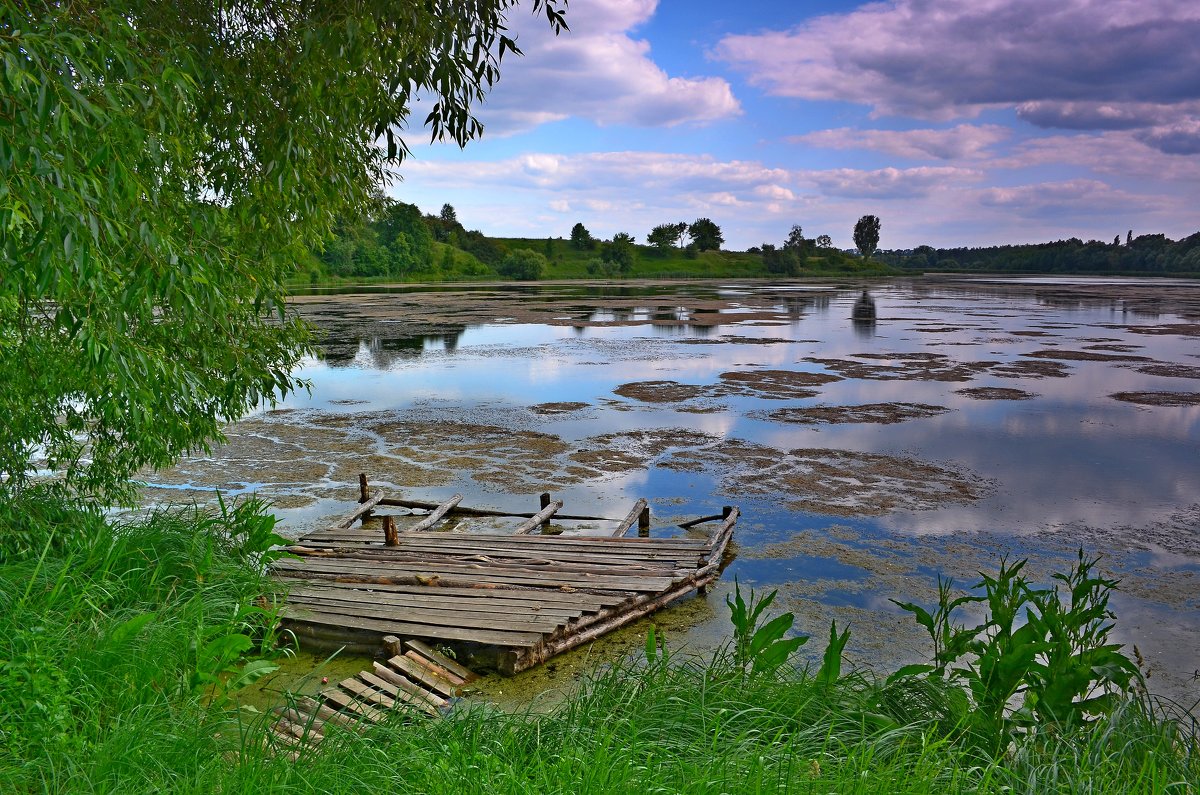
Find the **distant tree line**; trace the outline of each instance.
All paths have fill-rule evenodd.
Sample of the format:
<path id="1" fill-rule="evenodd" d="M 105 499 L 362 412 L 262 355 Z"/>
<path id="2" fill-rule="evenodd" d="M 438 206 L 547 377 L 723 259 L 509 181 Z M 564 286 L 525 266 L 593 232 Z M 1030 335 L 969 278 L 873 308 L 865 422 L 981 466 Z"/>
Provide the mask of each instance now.
<path id="1" fill-rule="evenodd" d="M 878 259 L 890 265 L 910 270 L 973 270 L 1002 272 L 1079 273 L 1200 273 L 1200 232 L 1175 242 L 1162 234 L 1146 234 L 1135 237 L 1130 231 L 1122 244 L 1119 234 L 1113 243 L 1092 240 L 1087 242 L 1074 238 L 1045 243 L 983 247 L 935 248 L 921 245 L 913 250 L 879 252 Z"/>

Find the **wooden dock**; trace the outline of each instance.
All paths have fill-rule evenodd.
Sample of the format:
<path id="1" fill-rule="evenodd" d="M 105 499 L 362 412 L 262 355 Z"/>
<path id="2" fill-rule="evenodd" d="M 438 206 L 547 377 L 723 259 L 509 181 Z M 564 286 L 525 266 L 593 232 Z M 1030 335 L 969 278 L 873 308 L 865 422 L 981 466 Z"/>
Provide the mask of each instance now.
<path id="1" fill-rule="evenodd" d="M 436 532 L 436 525 L 459 511 L 468 515 L 497 515 L 501 512 L 458 508 L 459 497 L 438 505 L 367 495 L 364 482 L 360 509 L 335 526 L 309 534 L 288 549 L 296 555 L 273 563 L 272 574 L 287 589 L 281 619 L 303 644 L 375 654 L 387 635 L 461 652 L 460 659 L 483 660 L 505 675 L 519 672 L 648 614 L 693 591 L 702 590 L 716 578 L 739 514 L 736 507 L 688 524 L 710 522 L 715 526 L 706 538 L 657 538 L 624 536 L 637 523 L 641 533 L 649 533 L 649 511 L 642 499 L 607 535 L 534 535 L 532 530 L 544 528 L 563 504 L 543 495 L 541 511 L 531 513 L 510 533 Z M 379 506 L 425 507 L 431 511 L 425 516 L 381 516 L 376 526 L 355 526 Z M 411 522 L 408 527 L 397 527 L 397 518 Z"/>

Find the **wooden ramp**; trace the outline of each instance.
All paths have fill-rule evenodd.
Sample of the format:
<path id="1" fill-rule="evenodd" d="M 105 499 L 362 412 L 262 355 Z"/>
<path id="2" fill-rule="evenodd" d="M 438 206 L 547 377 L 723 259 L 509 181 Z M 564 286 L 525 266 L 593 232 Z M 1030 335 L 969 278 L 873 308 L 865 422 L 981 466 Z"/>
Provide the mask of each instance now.
<path id="1" fill-rule="evenodd" d="M 303 643 L 373 654 L 388 634 L 493 657 L 495 668 L 506 675 L 521 671 L 656 610 L 715 579 L 738 516 L 737 508 L 727 508 L 707 539 L 427 532 L 396 529 L 393 521 L 383 521 L 384 532 L 352 526 L 355 519 L 304 537 L 290 549 L 297 557 L 275 561 L 272 573 L 287 589 L 282 621 Z M 539 512 L 521 526 L 543 522 Z"/>
<path id="2" fill-rule="evenodd" d="M 372 670 L 362 672 L 322 691 L 314 697 L 305 696 L 292 698 L 274 711 L 277 716 L 268 733 L 268 741 L 276 751 L 298 757 L 302 751 L 313 748 L 325 739 L 326 733 L 332 729 L 361 731 L 370 725 L 383 721 L 389 711 L 400 711 L 413 716 L 437 717 L 450 708 L 451 699 L 459 694 L 461 688 L 476 677 L 472 672 L 418 641 L 401 642 L 397 637 L 384 638 L 384 645 L 390 655 L 384 662 L 375 662 Z"/>

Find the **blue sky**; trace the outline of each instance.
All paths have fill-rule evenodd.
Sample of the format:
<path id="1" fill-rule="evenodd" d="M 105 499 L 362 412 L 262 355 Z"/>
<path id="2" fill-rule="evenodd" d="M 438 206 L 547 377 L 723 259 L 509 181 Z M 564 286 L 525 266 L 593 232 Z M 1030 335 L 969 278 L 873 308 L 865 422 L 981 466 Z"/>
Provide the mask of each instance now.
<path id="1" fill-rule="evenodd" d="M 709 217 L 722 227 L 728 249 L 782 241 L 795 223 L 810 237 L 828 233 L 839 247 L 850 247 L 854 221 L 868 212 L 882 219 L 881 247 L 985 245 L 1078 237 L 1110 241 L 1118 234 L 1164 233 L 1177 239 L 1200 229 L 1200 3 L 1195 0 L 893 0 L 879 3 L 682 0 L 573 0 L 566 15 L 572 31 L 555 38 L 526 3 L 509 16 L 525 57 L 504 60 L 501 81 L 478 111 L 486 133 L 463 150 L 411 134 L 414 152 L 388 193 L 432 213 L 450 201 L 464 225 L 498 236 L 565 237 L 578 220 L 600 238 L 627 231 L 641 243 L 655 224 Z"/>

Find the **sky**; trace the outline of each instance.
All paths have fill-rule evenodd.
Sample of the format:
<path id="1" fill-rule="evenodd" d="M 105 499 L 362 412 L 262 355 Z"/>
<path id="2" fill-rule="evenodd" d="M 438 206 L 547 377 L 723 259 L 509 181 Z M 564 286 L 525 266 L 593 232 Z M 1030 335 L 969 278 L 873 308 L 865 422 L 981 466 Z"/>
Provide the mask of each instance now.
<path id="1" fill-rule="evenodd" d="M 626 231 L 641 243 L 654 225 L 708 217 L 721 226 L 729 250 L 783 241 L 795 223 L 809 239 L 828 233 L 839 248 L 851 248 L 853 225 L 865 213 L 881 218 L 881 249 L 999 244 L 1164 233 L 1175 240 L 1200 230 L 1200 5 L 1197 0 L 891 0 L 866 4 L 819 0 L 572 0 L 567 11 L 568 31 L 556 37 L 528 1 L 509 13 L 509 26 L 525 56 L 503 60 L 500 81 L 477 112 L 486 132 L 463 149 L 408 131 L 414 155 L 403 163 L 388 194 L 434 213 L 450 202 L 464 226 L 496 237 L 567 237 L 577 221 L 601 239 Z"/>

